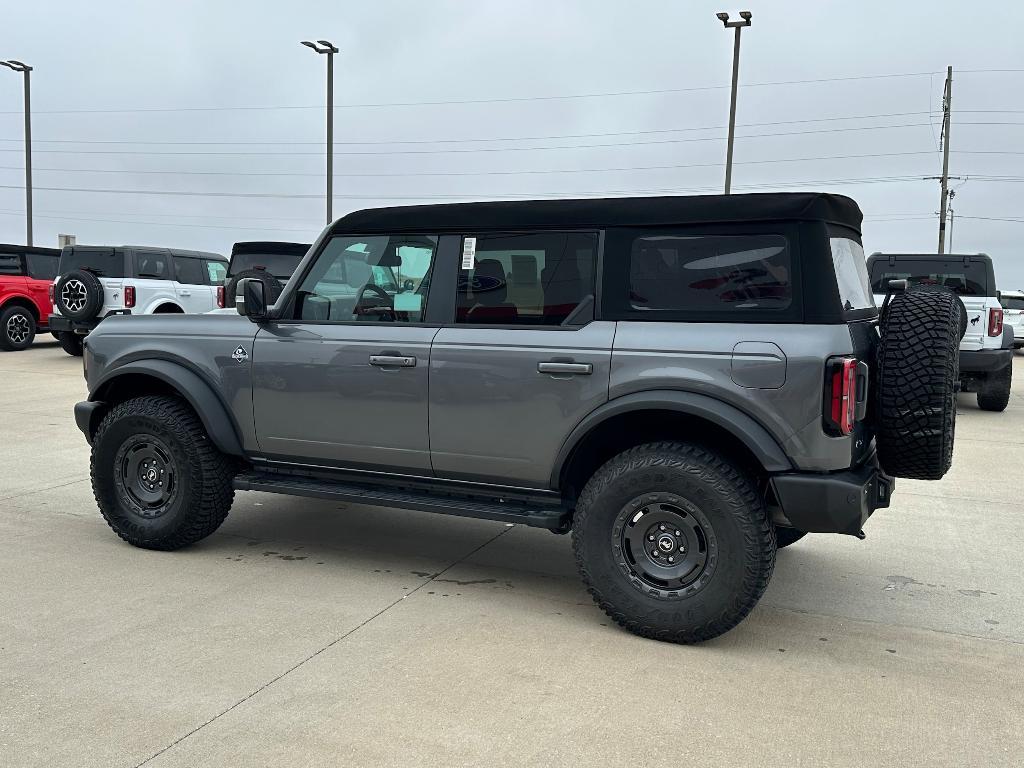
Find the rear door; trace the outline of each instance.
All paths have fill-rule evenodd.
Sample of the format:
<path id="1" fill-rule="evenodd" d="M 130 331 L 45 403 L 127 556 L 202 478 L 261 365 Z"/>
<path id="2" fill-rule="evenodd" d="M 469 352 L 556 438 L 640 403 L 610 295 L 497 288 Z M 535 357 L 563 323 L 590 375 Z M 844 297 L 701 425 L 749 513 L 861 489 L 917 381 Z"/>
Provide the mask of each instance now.
<path id="1" fill-rule="evenodd" d="M 24 267 L 21 253 L 0 253 L 0 301 L 6 299 L 8 295 L 24 295 L 27 290 L 27 280 L 24 274 Z"/>
<path id="2" fill-rule="evenodd" d="M 180 305 L 186 313 L 204 313 L 216 308 L 215 289 L 210 285 L 205 267 L 202 259 L 184 255 L 174 254 L 173 259 L 175 270 L 175 289 Z"/>
<path id="3" fill-rule="evenodd" d="M 496 482 L 517 486 L 547 488 L 556 455 L 570 432 L 585 416 L 607 400 L 615 323 L 593 320 L 595 283 L 599 238 L 596 232 L 522 232 L 480 235 L 466 234 L 462 242 L 462 268 L 458 273 L 455 323 L 440 329 L 431 350 L 429 415 L 431 458 L 436 476 L 444 478 Z"/>

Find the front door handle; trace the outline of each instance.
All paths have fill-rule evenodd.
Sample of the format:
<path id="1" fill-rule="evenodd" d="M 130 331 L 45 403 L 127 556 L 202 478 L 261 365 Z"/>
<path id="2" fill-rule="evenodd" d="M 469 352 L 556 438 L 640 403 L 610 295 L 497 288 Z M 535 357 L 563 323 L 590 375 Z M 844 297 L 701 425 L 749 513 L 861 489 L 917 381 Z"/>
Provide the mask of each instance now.
<path id="1" fill-rule="evenodd" d="M 561 361 L 548 361 L 539 363 L 537 367 L 538 372 L 546 374 L 565 375 L 591 375 L 593 371 L 593 365 L 589 363 L 580 363 Z"/>
<path id="2" fill-rule="evenodd" d="M 371 355 L 369 358 L 369 364 L 373 366 L 384 367 L 415 367 L 417 364 L 417 358 L 413 356 L 391 355 L 385 355 Z"/>

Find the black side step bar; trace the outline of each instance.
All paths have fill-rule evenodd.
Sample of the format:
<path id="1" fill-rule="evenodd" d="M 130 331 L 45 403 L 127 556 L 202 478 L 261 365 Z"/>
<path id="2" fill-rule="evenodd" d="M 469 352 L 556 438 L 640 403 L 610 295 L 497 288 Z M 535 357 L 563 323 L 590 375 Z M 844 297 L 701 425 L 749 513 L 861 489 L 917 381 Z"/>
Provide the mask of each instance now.
<path id="1" fill-rule="evenodd" d="M 234 489 L 242 491 L 258 491 L 378 506 L 431 512 L 499 521 L 543 528 L 558 532 L 567 531 L 570 523 L 570 511 L 562 506 L 548 505 L 512 500 L 471 498 L 405 488 L 396 488 L 272 472 L 249 471 L 235 476 Z"/>

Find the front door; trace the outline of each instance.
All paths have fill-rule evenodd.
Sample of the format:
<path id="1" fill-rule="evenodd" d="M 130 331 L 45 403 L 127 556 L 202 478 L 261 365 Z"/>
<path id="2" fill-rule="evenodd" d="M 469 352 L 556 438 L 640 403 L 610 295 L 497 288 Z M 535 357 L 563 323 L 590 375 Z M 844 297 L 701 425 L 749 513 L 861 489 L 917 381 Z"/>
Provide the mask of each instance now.
<path id="1" fill-rule="evenodd" d="M 593 320 L 598 236 L 594 233 L 568 232 L 540 232 L 474 236 L 464 245 L 463 269 L 459 274 L 455 325 L 442 328 L 433 341 L 430 377 L 430 422 L 431 456 L 436 476 L 528 487 L 548 487 L 553 460 L 571 431 L 584 417 L 607 400 L 615 323 Z"/>
<path id="2" fill-rule="evenodd" d="M 260 449 L 265 455 L 314 464 L 424 474 L 431 473 L 427 425 L 427 395 L 431 343 L 439 328 L 424 322 L 430 271 L 438 238 L 416 235 L 338 236 L 328 239 L 304 276 L 283 320 L 266 324 L 256 336 L 252 353 L 254 418 Z"/>

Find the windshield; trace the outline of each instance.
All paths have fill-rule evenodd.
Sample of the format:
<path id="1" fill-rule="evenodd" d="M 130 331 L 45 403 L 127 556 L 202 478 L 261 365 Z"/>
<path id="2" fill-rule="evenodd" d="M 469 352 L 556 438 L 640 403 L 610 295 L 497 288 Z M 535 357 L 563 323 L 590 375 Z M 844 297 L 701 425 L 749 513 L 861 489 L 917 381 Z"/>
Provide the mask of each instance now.
<path id="1" fill-rule="evenodd" d="M 230 275 L 236 275 L 243 271 L 261 267 L 275 277 L 287 279 L 291 277 L 304 255 L 269 253 L 242 253 L 232 256 L 229 272 Z"/>
<path id="2" fill-rule="evenodd" d="M 122 251 L 106 248 L 85 249 L 81 248 L 68 248 L 61 252 L 58 272 L 61 276 L 75 270 L 87 270 L 99 277 L 124 277 L 124 256 Z"/>
<path id="3" fill-rule="evenodd" d="M 950 289 L 962 296 L 989 296 L 985 264 L 975 261 L 969 261 L 966 265 L 962 259 L 906 260 L 902 261 L 897 258 L 892 265 L 883 257 L 873 263 L 871 274 L 872 289 L 877 294 L 886 294 L 889 280 L 906 279 L 909 284 L 921 285 L 942 286 Z"/>

